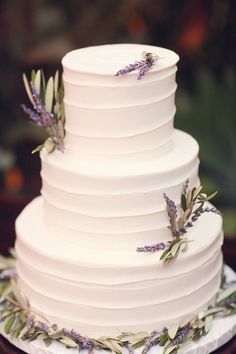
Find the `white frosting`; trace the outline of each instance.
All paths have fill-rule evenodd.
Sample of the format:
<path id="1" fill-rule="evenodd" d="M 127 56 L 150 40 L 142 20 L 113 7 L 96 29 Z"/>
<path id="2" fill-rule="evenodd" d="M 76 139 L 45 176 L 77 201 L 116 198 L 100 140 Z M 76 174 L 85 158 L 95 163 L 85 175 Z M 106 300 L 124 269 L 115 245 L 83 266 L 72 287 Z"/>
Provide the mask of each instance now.
<path id="1" fill-rule="evenodd" d="M 92 246 L 92 239 L 90 246 L 77 247 L 71 242 L 58 238 L 56 233 L 52 234 L 45 227 L 43 220 L 43 202 L 41 197 L 34 201 L 26 208 L 17 221 L 16 228 L 18 237 L 16 247 L 18 258 L 18 270 L 20 277 L 19 284 L 34 308 L 60 323 L 68 323 L 78 330 L 89 335 L 115 335 L 122 330 L 150 330 L 177 321 L 190 313 L 194 313 L 213 299 L 220 282 L 222 261 L 220 253 L 220 247 L 222 242 L 221 225 L 221 217 L 215 214 L 206 214 L 197 222 L 188 237 L 193 241 L 189 245 L 188 253 L 181 254 L 175 262 L 162 266 L 157 254 L 138 254 L 135 249 L 120 249 L 118 241 L 115 249 L 107 251 L 101 243 L 99 251 Z"/>
<path id="2" fill-rule="evenodd" d="M 83 334 L 95 337 L 117 335 L 124 331 L 131 331 L 159 329 L 200 310 L 213 300 L 220 284 L 222 260 L 221 251 L 222 237 L 222 218 L 214 213 L 205 213 L 187 233 L 190 240 L 188 251 L 180 254 L 174 262 L 162 265 L 157 254 L 145 254 L 136 252 L 136 247 L 159 242 L 165 242 L 171 239 L 163 192 L 175 201 L 179 209 L 182 186 L 188 177 L 191 187 L 199 184 L 198 173 L 198 144 L 191 136 L 173 128 L 176 66 L 179 57 L 171 51 L 161 48 L 141 45 L 121 44 L 86 48 L 71 52 L 63 58 L 65 91 L 66 134 L 64 154 L 56 151 L 51 154 L 41 152 L 42 168 L 42 196 L 31 202 L 19 216 L 16 223 L 19 285 L 35 310 L 63 327 L 73 328 Z M 160 59 L 142 80 L 137 80 L 137 71 L 122 77 L 114 77 L 115 72 L 128 64 L 140 59 L 143 50 L 159 55 Z"/>

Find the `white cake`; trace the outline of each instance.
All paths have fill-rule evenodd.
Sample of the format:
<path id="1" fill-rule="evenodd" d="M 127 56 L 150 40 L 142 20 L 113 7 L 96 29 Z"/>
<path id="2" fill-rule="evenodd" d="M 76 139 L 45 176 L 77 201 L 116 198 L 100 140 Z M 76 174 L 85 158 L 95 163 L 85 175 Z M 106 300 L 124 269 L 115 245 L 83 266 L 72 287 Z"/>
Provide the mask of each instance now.
<path id="1" fill-rule="evenodd" d="M 198 143 L 189 135 L 172 127 L 175 113 L 176 67 L 179 58 L 173 51 L 157 47 L 131 44 L 118 44 L 84 48 L 70 52 L 62 60 L 64 71 L 66 127 L 65 152 L 56 151 L 49 155 L 46 151 L 41 152 L 42 168 L 42 195 L 31 202 L 18 217 L 16 224 L 17 239 L 16 244 L 19 285 L 35 311 L 62 327 L 72 328 L 84 335 L 96 338 L 100 336 L 115 336 L 124 331 L 131 332 L 160 329 L 200 311 L 213 300 L 220 284 L 222 261 L 221 251 L 222 237 L 222 218 L 214 213 L 204 213 L 187 235 L 191 241 L 187 252 L 179 254 L 178 259 L 164 265 L 159 259 L 159 253 L 137 253 L 136 247 L 159 242 L 166 242 L 172 238 L 167 227 L 169 223 L 163 193 L 165 193 L 179 205 L 182 186 L 188 177 L 191 187 L 198 185 Z M 137 72 L 119 77 L 113 75 L 121 68 L 140 58 L 143 50 L 157 54 L 160 58 L 157 63 L 141 80 L 137 80 Z"/>

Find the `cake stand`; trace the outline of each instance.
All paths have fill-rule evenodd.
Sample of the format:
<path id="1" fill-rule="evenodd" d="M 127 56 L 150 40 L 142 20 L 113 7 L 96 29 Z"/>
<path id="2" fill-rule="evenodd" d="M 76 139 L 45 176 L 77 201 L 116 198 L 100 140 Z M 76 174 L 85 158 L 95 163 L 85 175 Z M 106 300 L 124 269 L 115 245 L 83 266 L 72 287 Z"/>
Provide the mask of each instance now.
<path id="1" fill-rule="evenodd" d="M 192 354 L 206 354 L 211 353 L 222 346 L 226 343 L 232 338 L 236 335 L 236 313 L 235 315 L 227 317 L 214 320 L 210 332 L 206 336 L 201 338 L 198 342 L 192 342 L 184 347 L 179 353 Z M 30 342 L 25 342 L 18 339 L 13 339 L 8 335 L 4 332 L 2 327 L 0 327 L 0 333 L 11 343 L 18 348 L 29 354 L 78 354 L 78 349 L 67 349 L 61 344 L 57 342 L 53 342 L 48 348 L 41 338 L 34 341 Z M 225 273 L 227 282 L 236 281 L 236 273 L 232 269 L 225 265 Z M 162 354 L 164 349 L 158 346 L 151 348 L 148 354 Z M 106 354 L 109 352 L 104 350 L 100 350 L 98 351 L 94 351 L 94 354 Z M 135 350 L 135 354 L 141 354 L 143 348 L 138 348 L 140 349 Z M 128 353 L 126 349 L 124 349 L 124 353 Z M 81 352 L 86 353 L 86 351 L 84 350 Z"/>

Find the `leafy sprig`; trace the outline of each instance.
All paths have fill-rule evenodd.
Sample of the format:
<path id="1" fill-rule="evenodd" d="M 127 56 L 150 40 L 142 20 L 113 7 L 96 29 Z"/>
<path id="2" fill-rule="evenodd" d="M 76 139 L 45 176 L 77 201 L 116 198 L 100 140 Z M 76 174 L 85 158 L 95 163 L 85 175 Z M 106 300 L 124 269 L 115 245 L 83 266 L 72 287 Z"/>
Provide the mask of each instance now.
<path id="1" fill-rule="evenodd" d="M 48 137 L 44 144 L 38 146 L 33 152 L 34 153 L 39 151 L 45 148 L 47 152 L 52 152 L 55 148 L 63 152 L 64 150 L 64 146 L 63 142 L 65 135 L 65 131 L 64 126 L 65 122 L 64 107 L 63 101 L 64 93 L 63 81 L 59 76 L 58 70 L 53 78 L 52 76 L 46 81 L 44 73 L 41 69 L 36 72 L 32 69 L 30 81 L 28 80 L 26 75 L 23 73 L 23 80 L 26 92 L 33 107 L 33 109 L 22 105 L 23 110 L 36 125 L 45 129 Z"/>
<path id="2" fill-rule="evenodd" d="M 164 250 L 159 259 L 164 262 L 173 260 L 178 257 L 179 253 L 187 251 L 190 240 L 185 236 L 189 229 L 192 228 L 201 215 L 207 212 L 212 212 L 221 215 L 217 208 L 206 206 L 204 204 L 214 198 L 217 192 L 214 193 L 208 196 L 202 192 L 202 186 L 196 187 L 189 189 L 189 180 L 187 179 L 182 188 L 181 199 L 181 208 L 179 217 L 176 203 L 164 193 L 163 196 L 166 203 L 166 207 L 170 224 L 168 226 L 172 236 L 171 240 L 165 243 L 161 242 L 154 245 L 148 245 L 135 249 L 139 252 L 154 252 Z"/>
<path id="3" fill-rule="evenodd" d="M 214 304 L 210 306 L 200 314 L 184 321 L 179 324 L 174 324 L 168 328 L 164 328 L 160 331 L 155 330 L 150 333 L 144 331 L 136 333 L 124 332 L 115 338 L 109 337 L 103 337 L 96 339 L 85 337 L 73 330 L 69 330 L 64 328 L 60 329 L 56 324 L 51 324 L 32 310 L 29 303 L 23 294 L 19 290 L 16 280 L 16 274 L 11 278 L 0 277 L 0 322 L 2 322 L 5 333 L 13 339 L 17 338 L 24 341 L 32 341 L 40 337 L 48 347 L 53 342 L 59 342 L 67 348 L 73 348 L 79 351 L 86 349 L 89 353 L 93 353 L 95 349 L 98 350 L 104 349 L 119 354 L 123 353 L 123 348 L 127 349 L 129 354 L 133 354 L 135 349 L 142 347 L 142 354 L 147 354 L 152 347 L 157 346 L 163 347 L 163 354 L 175 354 L 184 346 L 192 341 L 196 341 L 209 332 L 212 322 L 216 318 L 220 318 L 231 315 L 236 314 L 236 285 L 229 288 L 227 283 L 223 283 Z M 7 258 L 1 256 L 0 262 L 0 274 L 14 268 L 15 259 L 11 257 Z"/>
<path id="4" fill-rule="evenodd" d="M 135 61 L 134 63 L 126 65 L 125 67 L 121 69 L 116 72 L 115 76 L 118 76 L 125 75 L 133 71 L 137 70 L 138 72 L 137 80 L 141 80 L 148 71 L 152 69 L 154 65 L 157 61 L 159 58 L 160 57 L 152 53 L 146 52 L 144 51 L 142 54 L 142 60 L 138 61 Z"/>

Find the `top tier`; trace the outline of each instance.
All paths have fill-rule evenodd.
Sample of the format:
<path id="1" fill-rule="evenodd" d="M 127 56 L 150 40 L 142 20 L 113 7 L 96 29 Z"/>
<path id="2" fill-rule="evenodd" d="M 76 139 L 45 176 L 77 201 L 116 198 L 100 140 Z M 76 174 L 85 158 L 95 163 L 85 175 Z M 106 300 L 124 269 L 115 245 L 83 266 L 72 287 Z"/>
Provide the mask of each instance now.
<path id="1" fill-rule="evenodd" d="M 85 158 L 108 160 L 114 158 L 118 161 L 127 160 L 131 161 L 149 158 L 153 159 L 162 156 L 170 150 L 173 132 L 173 120 L 175 112 L 175 93 L 176 89 L 175 76 L 177 68 L 176 64 L 179 58 L 177 54 L 167 49 L 147 45 L 127 44 L 117 44 L 84 48 L 72 51 L 65 56 L 62 61 L 64 71 L 63 76 L 65 88 L 65 95 L 64 99 L 66 119 L 66 132 L 65 147 L 67 152 L 73 153 Z M 120 77 L 115 76 L 116 72 L 129 64 L 142 60 L 142 51 L 150 52 L 160 58 L 141 80 L 137 80 L 137 70 Z"/>
<path id="2" fill-rule="evenodd" d="M 114 44 L 110 45 L 105 45 L 82 48 L 72 51 L 65 55 L 62 61 L 65 78 L 76 83 L 78 79 L 92 79 L 94 84 L 95 79 L 102 83 L 102 81 L 107 82 L 112 82 L 108 79 L 114 79 L 111 81 L 115 82 L 114 75 L 117 71 L 128 64 L 141 59 L 142 51 L 150 52 L 159 56 L 158 64 L 154 66 L 151 72 L 155 73 L 166 69 L 175 65 L 179 61 L 179 56 L 174 52 L 164 48 L 147 45 L 131 44 Z M 133 72 L 129 74 L 129 82 L 136 78 L 137 73 Z M 95 78 L 94 75 L 98 76 Z"/>

